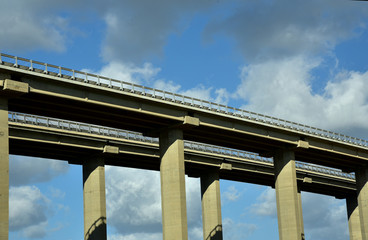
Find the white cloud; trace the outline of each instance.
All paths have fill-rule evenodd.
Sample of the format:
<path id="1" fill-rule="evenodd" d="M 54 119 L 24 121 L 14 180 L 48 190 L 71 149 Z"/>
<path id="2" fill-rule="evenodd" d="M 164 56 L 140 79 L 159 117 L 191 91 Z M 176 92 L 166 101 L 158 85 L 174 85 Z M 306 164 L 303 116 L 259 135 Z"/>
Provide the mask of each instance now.
<path id="1" fill-rule="evenodd" d="M 102 69 L 95 73 L 102 76 L 107 76 L 111 78 L 127 82 L 139 84 L 146 84 L 153 80 L 156 75 L 162 70 L 155 67 L 150 63 L 145 63 L 140 67 L 137 66 L 131 63 L 125 63 L 113 61 L 102 67 Z M 94 72 L 91 70 L 87 69 L 83 69 L 82 72 Z"/>
<path id="2" fill-rule="evenodd" d="M 50 200 L 43 195 L 37 187 L 33 186 L 23 186 L 19 187 L 11 187 L 9 191 L 9 231 L 21 231 L 22 234 L 28 237 L 42 237 L 46 235 L 47 217 L 48 213 L 50 210 L 49 206 Z"/>
<path id="3" fill-rule="evenodd" d="M 239 240 L 241 240 L 246 239 L 252 235 L 255 230 L 257 230 L 257 226 L 255 224 L 241 223 L 243 222 L 238 223 L 229 218 L 225 218 L 224 220 L 223 218 L 223 229 L 224 239 Z"/>
<path id="4" fill-rule="evenodd" d="M 231 96 L 229 92 L 225 88 L 215 89 L 212 87 L 207 87 L 202 84 L 198 84 L 198 85 L 188 89 L 182 89 L 182 86 L 173 82 L 158 78 L 157 76 L 161 69 L 157 67 L 154 67 L 152 63 L 145 63 L 140 67 L 132 63 L 126 63 L 115 61 L 113 61 L 102 67 L 100 71 L 95 71 L 88 69 L 83 69 L 80 71 L 84 72 L 95 73 L 95 74 L 123 81 L 142 85 L 147 86 L 151 86 L 156 89 L 163 90 L 167 92 L 177 93 L 185 96 L 192 97 L 217 103 L 223 104 L 227 104 Z M 102 82 L 108 84 L 105 80 L 99 80 Z"/>
<path id="5" fill-rule="evenodd" d="M 234 185 L 232 185 L 228 187 L 221 195 L 224 199 L 224 200 L 229 201 L 237 201 L 241 195 L 241 194 L 238 190 Z"/>
<path id="6" fill-rule="evenodd" d="M 153 88 L 154 88 L 170 92 L 175 93 L 177 93 L 181 87 L 181 85 L 179 85 L 171 81 L 167 81 L 167 82 L 162 79 L 161 79 L 154 81 Z"/>
<path id="7" fill-rule="evenodd" d="M 269 216 L 274 218 L 277 217 L 276 200 L 275 190 L 271 188 L 267 188 L 257 199 L 257 203 L 251 205 L 250 210 L 251 213 L 261 216 Z"/>
<path id="8" fill-rule="evenodd" d="M 35 239 L 39 239 L 43 238 L 47 235 L 47 231 L 46 228 L 48 224 L 47 221 L 43 222 L 42 222 L 36 225 L 33 225 L 25 228 L 21 231 L 21 235 L 22 235 L 27 238 Z"/>
<path id="9" fill-rule="evenodd" d="M 310 125 L 344 133 L 364 138 L 367 134 L 368 123 L 366 120 L 368 116 L 368 72 L 363 73 L 351 71 L 343 71 L 332 76 L 325 86 L 318 86 L 323 91 L 319 94 L 313 93 L 313 76 L 312 71 L 320 66 L 321 60 L 299 56 L 280 60 L 271 60 L 261 63 L 248 65 L 243 68 L 241 78 L 241 82 L 237 91 L 237 96 L 248 102 L 243 107 L 252 111 L 259 112 L 278 117 Z"/>
<path id="10" fill-rule="evenodd" d="M 149 171 L 135 169 L 112 167 L 106 167 L 106 186 L 107 208 L 107 214 L 108 224 L 114 228 L 116 232 L 113 238 L 120 239 L 137 239 L 141 236 L 148 236 L 140 239 L 155 239 L 160 237 L 162 232 L 161 217 L 161 201 L 160 178 L 159 172 Z M 201 224 L 201 207 L 199 185 L 198 179 L 186 178 L 187 212 L 189 231 L 192 231 Z"/>
<path id="11" fill-rule="evenodd" d="M 9 163 L 9 170 L 10 186 L 16 186 L 40 182 L 46 182 L 51 180 L 59 176 L 67 173 L 69 169 L 68 163 L 63 161 L 46 159 L 38 158 L 32 158 L 28 157 L 11 155 Z"/>

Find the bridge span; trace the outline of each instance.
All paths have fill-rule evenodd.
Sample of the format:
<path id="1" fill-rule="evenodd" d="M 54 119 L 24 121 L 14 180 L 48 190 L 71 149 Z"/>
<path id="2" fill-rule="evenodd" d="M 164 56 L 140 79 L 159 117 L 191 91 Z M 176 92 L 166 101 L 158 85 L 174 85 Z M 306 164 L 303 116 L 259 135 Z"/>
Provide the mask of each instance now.
<path id="1" fill-rule="evenodd" d="M 106 239 L 106 213 L 104 171 L 105 164 L 160 170 L 163 228 L 164 239 L 187 239 L 187 228 L 184 174 L 201 178 L 203 227 L 204 239 L 222 239 L 221 209 L 219 185 L 220 178 L 275 186 L 280 239 L 304 239 L 300 191 L 317 192 L 347 199 L 350 235 L 351 239 L 368 239 L 368 173 L 367 169 L 368 141 L 304 125 L 214 103 L 61 67 L 4 54 L 0 55 L 0 239 L 8 239 L 9 153 L 60 159 L 83 165 L 85 226 L 85 239 Z M 151 142 L 132 140 L 128 141 L 91 132 L 54 128 L 49 124 L 39 125 L 8 121 L 10 111 L 43 116 L 47 119 L 55 118 L 76 121 L 75 125 L 92 124 L 106 127 L 134 131 L 160 140 Z M 317 164 L 328 168 L 316 167 L 325 171 L 340 172 L 341 176 L 305 169 L 315 167 L 304 163 Z M 254 158 L 242 158 L 241 154 L 246 155 L 245 151 L 257 153 Z M 190 149 L 191 140 L 200 149 Z M 222 153 L 235 151 L 239 156 Z M 355 173 L 356 183 L 351 175 L 343 172 Z M 273 164 L 268 161 L 269 157 L 273 157 Z M 200 151 L 201 148 L 215 151 Z M 150 139 L 141 135 L 140 139 Z M 343 171 L 330 170 L 335 168 Z"/>

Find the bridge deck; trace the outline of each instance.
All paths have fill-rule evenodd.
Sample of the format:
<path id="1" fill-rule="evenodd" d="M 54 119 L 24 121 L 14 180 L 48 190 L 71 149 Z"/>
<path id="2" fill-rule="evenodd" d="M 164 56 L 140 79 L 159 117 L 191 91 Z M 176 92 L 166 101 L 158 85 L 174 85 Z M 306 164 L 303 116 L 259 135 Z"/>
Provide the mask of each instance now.
<path id="1" fill-rule="evenodd" d="M 275 118 L 180 95 L 99 76 L 13 56 L 1 54 L 0 74 L 7 76 L 11 79 L 29 84 L 29 93 L 9 100 L 9 110 L 14 111 L 48 116 L 125 129 L 141 132 L 148 135 L 154 135 L 164 128 L 181 125 L 184 129 L 184 139 L 254 152 L 264 155 L 270 155 L 275 150 L 281 148 L 291 148 L 295 150 L 295 156 L 297 160 L 353 171 L 361 166 L 365 165 L 368 158 L 368 145 L 367 141 Z M 184 122 L 187 115 L 199 119 L 199 126 L 191 127 Z"/>
<path id="2" fill-rule="evenodd" d="M 11 112 L 9 116 L 10 140 L 10 153 L 19 155 L 34 156 L 65 160 L 76 164 L 80 164 L 91 155 L 103 154 L 105 145 L 111 145 L 119 147 L 119 154 L 105 154 L 106 163 L 111 165 L 155 170 L 159 170 L 159 154 L 158 139 L 144 136 L 135 132 L 76 122 Z M 230 180 L 273 186 L 274 182 L 274 171 L 272 158 L 263 157 L 253 153 L 189 141 L 184 142 L 185 151 L 186 173 L 191 176 L 198 177 L 203 170 L 210 168 L 220 169 L 220 178 Z M 345 173 L 338 170 L 315 165 L 297 162 L 297 177 L 302 190 L 312 192 L 325 194 L 343 198 L 348 194 L 355 191 L 355 181 L 354 174 Z M 223 164 L 228 164 L 232 170 L 222 168 Z"/>

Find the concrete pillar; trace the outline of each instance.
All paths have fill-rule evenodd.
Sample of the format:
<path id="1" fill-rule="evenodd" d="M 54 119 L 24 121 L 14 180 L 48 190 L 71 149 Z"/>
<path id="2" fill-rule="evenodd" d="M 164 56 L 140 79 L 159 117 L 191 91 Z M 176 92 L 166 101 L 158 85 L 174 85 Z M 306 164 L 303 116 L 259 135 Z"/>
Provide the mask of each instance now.
<path id="1" fill-rule="evenodd" d="M 362 237 L 363 240 L 368 240 L 368 168 L 362 166 L 361 168 L 356 171 L 356 176 L 357 196 L 358 204 L 360 220 L 361 227 Z"/>
<path id="2" fill-rule="evenodd" d="M 359 211 L 357 198 L 356 194 L 352 194 L 354 195 L 348 195 L 346 199 L 349 228 L 350 240 L 362 240 L 362 233 L 361 229 Z"/>
<path id="3" fill-rule="evenodd" d="M 86 160 L 83 165 L 83 180 L 84 184 L 83 186 L 84 208 L 84 240 L 107 240 L 106 223 L 106 210 L 105 187 L 105 176 L 104 163 L 103 159 L 94 159 Z"/>
<path id="4" fill-rule="evenodd" d="M 211 171 L 202 174 L 200 179 L 201 181 L 201 187 L 202 209 L 203 231 L 203 240 L 223 240 L 222 227 L 221 207 L 220 190 L 219 175 L 218 171 Z"/>
<path id="5" fill-rule="evenodd" d="M 8 119 L 8 103 L 7 99 L 0 98 L 0 239 L 8 239 L 9 217 L 9 140 Z"/>
<path id="6" fill-rule="evenodd" d="M 294 152 L 286 150 L 280 150 L 275 153 L 274 159 L 275 175 L 275 184 L 277 207 L 278 216 L 279 236 L 279 240 L 299 240 L 303 239 L 302 221 L 300 197 L 298 195 L 298 190 L 296 178 L 295 160 Z"/>
<path id="7" fill-rule="evenodd" d="M 305 240 L 304 226 L 303 215 L 302 207 L 301 192 L 298 186 L 298 190 L 297 194 L 298 198 L 298 204 L 299 214 L 300 218 L 299 216 L 300 221 L 299 222 L 299 226 L 301 230 L 301 239 L 304 240 Z"/>
<path id="8" fill-rule="evenodd" d="M 187 218 L 186 202 L 185 181 L 184 153 L 183 134 L 181 129 L 168 129 L 160 133 L 160 149 L 161 161 L 160 165 L 161 187 L 162 214 L 163 236 L 163 240 L 172 240 L 177 239 L 184 240 L 188 239 Z"/>

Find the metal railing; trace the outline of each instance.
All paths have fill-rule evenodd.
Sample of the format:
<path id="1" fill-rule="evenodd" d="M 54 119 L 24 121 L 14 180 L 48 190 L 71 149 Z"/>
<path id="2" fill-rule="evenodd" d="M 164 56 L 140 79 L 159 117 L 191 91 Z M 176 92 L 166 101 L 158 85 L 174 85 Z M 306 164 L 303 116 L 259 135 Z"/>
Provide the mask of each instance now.
<path id="1" fill-rule="evenodd" d="M 49 128 L 59 129 L 85 133 L 105 136 L 142 142 L 158 144 L 159 142 L 158 138 L 153 138 L 144 136 L 140 133 L 95 125 L 76 122 L 46 117 L 13 112 L 9 112 L 9 121 L 17 123 L 48 127 Z M 273 159 L 264 157 L 257 154 L 245 151 L 233 149 L 195 142 L 189 141 L 184 141 L 184 148 L 201 152 L 221 155 L 225 156 L 234 157 L 241 159 L 240 161 L 247 161 L 252 160 L 261 163 L 267 163 L 273 165 Z M 340 170 L 316 165 L 299 162 L 296 162 L 297 169 L 307 170 L 310 171 L 350 179 L 355 179 L 355 174 L 351 173 L 345 173 Z"/>
<path id="2" fill-rule="evenodd" d="M 13 56 L 8 54 L 0 53 L 0 67 L 3 65 L 50 75 L 57 77 L 83 82 L 87 84 L 96 85 L 112 89 L 120 90 L 141 96 L 144 96 L 193 107 L 202 110 L 206 110 L 216 114 L 224 114 L 230 116 L 234 116 L 246 120 L 251 120 L 263 125 L 277 127 L 301 133 L 315 136 L 320 138 L 324 138 L 368 148 L 368 141 L 354 137 L 349 136 L 322 129 L 309 126 L 269 116 L 248 111 L 245 110 L 191 97 L 139 85 L 89 73 L 84 72 L 63 67 L 32 60 L 20 57 Z"/>

